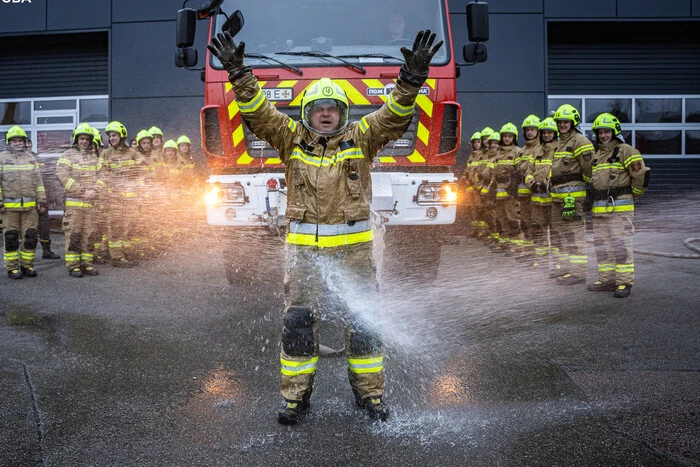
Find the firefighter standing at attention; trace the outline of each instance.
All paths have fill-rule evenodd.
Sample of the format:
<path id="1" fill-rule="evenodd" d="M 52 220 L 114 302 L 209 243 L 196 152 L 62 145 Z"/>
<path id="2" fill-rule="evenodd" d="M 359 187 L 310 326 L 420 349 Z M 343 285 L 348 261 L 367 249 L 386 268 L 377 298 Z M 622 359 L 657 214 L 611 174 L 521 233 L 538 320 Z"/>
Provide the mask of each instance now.
<path id="1" fill-rule="evenodd" d="M 521 126 L 525 143 L 521 151 L 520 156 L 516 158 L 516 165 L 518 186 L 517 190 L 519 203 L 520 221 L 520 231 L 523 241 L 523 258 L 531 263 L 534 258 L 534 244 L 532 236 L 531 201 L 531 190 L 525 182 L 528 169 L 535 158 L 542 156 L 543 152 L 539 138 L 539 126 L 541 122 L 539 118 L 535 115 L 531 114 L 524 119 Z"/>
<path id="2" fill-rule="evenodd" d="M 501 250 L 509 254 L 514 253 L 522 246 L 519 237 L 519 227 L 517 207 L 517 194 L 510 190 L 514 174 L 516 170 L 515 163 L 520 154 L 520 149 L 515 143 L 518 136 L 517 126 L 509 122 L 502 126 L 500 130 L 501 143 L 497 155 L 494 160 L 494 165 L 491 182 L 491 190 L 495 190 L 495 208 L 494 213 L 498 235 L 498 242 Z"/>
<path id="3" fill-rule="evenodd" d="M 614 297 L 624 298 L 629 296 L 634 282 L 633 227 L 634 202 L 648 187 L 650 169 L 646 167 L 640 152 L 622 140 L 621 133 L 621 125 L 619 119 L 610 113 L 603 113 L 596 118 L 592 127 L 598 141 L 598 148 L 593 159 L 591 183 L 593 192 L 592 218 L 594 233 L 594 242 L 598 266 L 598 280 L 587 287 L 590 291 L 614 291 Z"/>
<path id="4" fill-rule="evenodd" d="M 36 157 L 26 148 L 27 134 L 20 126 L 12 126 L 7 130 L 6 141 L 8 148 L 0 153 L 0 214 L 2 218 L 4 245 L 4 264 L 10 279 L 21 279 L 25 277 L 36 277 L 37 273 L 34 268 L 35 249 L 38 243 L 38 226 L 39 212 L 44 212 L 47 208 L 45 190 Z"/>
<path id="5" fill-rule="evenodd" d="M 564 104 L 558 108 L 553 117 L 557 125 L 560 136 L 555 150 L 550 181 L 552 201 L 552 214 L 551 231 L 553 242 L 560 245 L 559 257 L 555 266 L 558 284 L 563 285 L 585 284 L 586 280 L 587 259 L 585 237 L 586 230 L 583 204 L 587 194 L 586 185 L 590 181 L 591 171 L 591 162 L 594 152 L 593 144 L 577 129 L 582 119 L 576 108 L 569 104 Z"/>
<path id="6" fill-rule="evenodd" d="M 430 61 L 443 42 L 433 45 L 436 36 L 429 31 L 419 31 L 411 50 L 403 46 L 401 50 L 405 58 L 396 86 L 382 107 L 350 124 L 348 100 L 342 88 L 327 77 L 314 82 L 305 90 L 301 105 L 301 122 L 297 122 L 279 111 L 267 100 L 250 68 L 244 65 L 245 43 L 236 46 L 229 32 L 218 35 L 208 47 L 226 69 L 242 116 L 258 138 L 269 142 L 278 152 L 284 164 L 287 188 L 287 263 L 281 357 L 281 392 L 286 402 L 277 415 L 281 424 L 297 424 L 308 409 L 318 357 L 318 322 L 321 312 L 319 299 L 328 288 L 322 276 L 324 264 L 339 277 L 334 282 L 350 291 L 337 304 L 344 309 L 348 373 L 356 403 L 376 419 L 385 420 L 390 414 L 383 397 L 384 381 L 382 340 L 378 326 L 378 285 L 372 252 L 373 233 L 370 218 L 372 193 L 370 167 L 379 150 L 392 139 L 401 137 L 414 115 L 415 100 L 428 75 Z"/>
<path id="7" fill-rule="evenodd" d="M 464 171 L 462 177 L 464 181 L 464 201 L 462 204 L 467 215 L 465 218 L 471 222 L 472 230 L 475 237 L 478 227 L 478 195 L 476 192 L 475 168 L 482 156 L 482 150 L 481 133 L 475 132 L 470 139 L 472 151 L 469 157 Z"/>
<path id="8" fill-rule="evenodd" d="M 74 146 L 62 154 L 56 165 L 56 175 L 64 188 L 64 205 L 63 228 L 66 237 L 65 260 L 70 277 L 79 278 L 85 275 L 95 276 L 99 273 L 93 266 L 96 225 L 96 208 L 100 193 L 106 188 L 106 184 L 101 178 L 103 168 L 102 161 L 97 155 L 93 144 L 94 132 L 91 126 L 86 123 L 81 123 L 75 129 L 73 134 Z"/>

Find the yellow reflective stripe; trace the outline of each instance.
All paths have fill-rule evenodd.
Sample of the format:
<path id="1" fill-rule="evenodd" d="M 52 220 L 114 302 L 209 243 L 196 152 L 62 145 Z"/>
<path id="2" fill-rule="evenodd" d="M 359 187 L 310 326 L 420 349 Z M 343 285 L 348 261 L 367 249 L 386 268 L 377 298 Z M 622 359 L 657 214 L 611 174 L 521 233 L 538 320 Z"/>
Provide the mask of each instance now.
<path id="1" fill-rule="evenodd" d="M 297 124 L 296 123 L 294 120 L 290 118 L 287 125 L 289 129 L 293 132 L 295 132 Z M 242 131 L 242 127 L 241 125 L 241 129 Z"/>
<path id="2" fill-rule="evenodd" d="M 364 154 L 360 148 L 353 147 L 339 152 L 329 157 L 321 157 L 305 153 L 298 148 L 295 148 L 289 158 L 290 160 L 295 159 L 302 161 L 303 163 L 317 167 L 334 165 L 347 159 L 364 159 Z"/>
<path id="3" fill-rule="evenodd" d="M 505 165 L 510 166 L 515 165 L 515 161 L 510 159 L 501 159 L 496 162 L 497 165 Z"/>
<path id="4" fill-rule="evenodd" d="M 417 135 L 418 138 L 422 141 L 424 145 L 428 146 L 429 136 L 429 130 L 420 122 L 418 122 Z"/>
<path id="5" fill-rule="evenodd" d="M 486 164 L 488 168 L 495 168 L 495 166 L 493 162 L 489 161 Z"/>
<path id="6" fill-rule="evenodd" d="M 321 248 L 336 247 L 346 245 L 369 242 L 373 240 L 373 230 L 368 230 L 368 231 L 356 233 L 328 236 L 317 236 L 313 234 L 306 234 L 288 233 L 286 239 L 287 243 L 299 245 L 314 246 Z"/>
<path id="7" fill-rule="evenodd" d="M 5 261 L 9 261 L 18 260 L 19 258 L 19 251 L 16 251 L 12 252 L 4 252 L 4 259 Z"/>
<path id="8" fill-rule="evenodd" d="M 630 273 L 634 272 L 634 264 L 617 264 L 615 267 L 615 272 L 618 273 Z"/>
<path id="9" fill-rule="evenodd" d="M 606 163 L 602 164 L 599 164 L 595 166 L 593 166 L 592 171 L 592 172 L 596 172 L 602 170 L 612 169 L 623 170 L 623 165 L 620 163 Z"/>
<path id="10" fill-rule="evenodd" d="M 629 167 L 630 164 L 636 161 L 641 161 L 643 160 L 641 155 L 640 154 L 636 154 L 631 156 L 627 159 L 624 161 L 624 166 L 625 168 Z"/>
<path id="11" fill-rule="evenodd" d="M 37 185 L 36 192 L 45 192 L 45 187 L 42 185 L 38 186 Z"/>
<path id="12" fill-rule="evenodd" d="M 20 251 L 20 257 L 25 260 L 33 260 L 35 256 L 35 252 L 31 251 L 32 252 L 21 250 Z"/>
<path id="13" fill-rule="evenodd" d="M 66 253 L 65 256 L 65 262 L 68 263 L 76 262 L 80 260 L 80 254 L 70 253 Z"/>
<path id="14" fill-rule="evenodd" d="M 527 188 L 518 188 L 518 194 L 521 195 L 527 195 L 531 194 L 531 190 Z"/>
<path id="15" fill-rule="evenodd" d="M 544 196 L 541 194 L 533 194 L 530 199 L 532 203 L 544 204 L 548 204 L 552 202 L 552 200 L 551 196 Z"/>
<path id="16" fill-rule="evenodd" d="M 414 112 L 415 104 L 408 106 L 404 106 L 395 101 L 392 92 L 389 97 L 387 105 L 392 112 L 400 117 L 405 117 L 410 115 Z"/>
<path id="17" fill-rule="evenodd" d="M 18 202 L 8 202 L 4 203 L 4 207 L 10 209 L 16 209 L 23 208 L 36 207 L 36 203 L 35 199 L 30 201 Z"/>
<path id="18" fill-rule="evenodd" d="M 69 159 L 63 158 L 59 158 L 57 162 L 57 165 L 65 165 L 69 167 L 72 167 L 72 163 Z"/>
<path id="19" fill-rule="evenodd" d="M 633 186 L 632 185 L 631 189 L 634 194 L 641 194 L 645 193 L 646 189 L 640 189 Z"/>
<path id="20" fill-rule="evenodd" d="M 369 124 L 365 117 L 362 117 L 358 125 L 363 134 L 369 129 Z"/>
<path id="21" fill-rule="evenodd" d="M 595 206 L 591 209 L 593 213 L 608 213 L 625 212 L 629 212 L 634 211 L 634 205 L 615 205 L 614 208 L 612 204 L 607 206 Z M 612 206 L 612 210 L 608 209 Z"/>
<path id="22" fill-rule="evenodd" d="M 587 264 L 588 260 L 587 261 L 587 256 L 574 255 L 570 255 L 569 258 L 569 262 L 572 264 Z"/>
<path id="23" fill-rule="evenodd" d="M 74 184 L 76 181 L 75 179 L 71 178 L 69 178 L 65 186 L 65 190 L 69 190 Z"/>
<path id="24" fill-rule="evenodd" d="M 364 358 L 347 358 L 348 366 L 349 370 L 353 373 L 359 374 L 360 373 L 372 373 L 379 372 L 383 370 L 383 358 L 381 355 L 380 357 Z"/>
<path id="25" fill-rule="evenodd" d="M 579 191 L 558 193 L 552 192 L 551 194 L 552 198 L 557 199 L 562 199 L 570 195 L 571 196 L 575 198 L 584 197 L 586 196 L 586 192 L 584 189 L 583 191 Z"/>
<path id="26" fill-rule="evenodd" d="M 574 154 L 573 153 L 564 151 L 560 152 L 555 152 L 554 157 L 558 159 L 563 158 L 570 157 Z"/>
<path id="27" fill-rule="evenodd" d="M 3 171 L 22 171 L 33 170 L 37 168 L 38 168 L 38 166 L 33 164 L 23 164 L 19 165 L 3 165 L 2 168 Z"/>
<path id="28" fill-rule="evenodd" d="M 260 89 L 255 97 L 251 101 L 247 102 L 242 102 L 238 101 L 238 105 L 241 113 L 250 113 L 256 111 L 265 101 L 265 94 Z"/>
<path id="29" fill-rule="evenodd" d="M 92 208 L 93 206 L 91 203 L 87 202 L 70 200 L 66 200 L 68 201 L 65 201 L 65 207 L 69 207 Z"/>
<path id="30" fill-rule="evenodd" d="M 582 175 L 582 177 L 583 181 L 588 182 L 592 181 L 591 180 L 591 178 L 585 175 Z"/>
<path id="31" fill-rule="evenodd" d="M 282 375 L 292 376 L 304 374 L 310 374 L 315 372 L 317 365 L 318 359 L 318 355 L 308 360 L 302 362 L 298 362 L 284 359 L 280 357 L 281 371 Z"/>
<path id="32" fill-rule="evenodd" d="M 593 145 L 591 144 L 586 144 L 574 150 L 574 154 L 573 152 L 574 157 L 578 156 L 582 153 L 588 151 L 593 151 L 594 149 Z"/>
<path id="33" fill-rule="evenodd" d="M 615 270 L 615 264 L 609 264 L 605 263 L 607 264 L 599 264 L 598 267 L 598 272 L 610 272 Z"/>

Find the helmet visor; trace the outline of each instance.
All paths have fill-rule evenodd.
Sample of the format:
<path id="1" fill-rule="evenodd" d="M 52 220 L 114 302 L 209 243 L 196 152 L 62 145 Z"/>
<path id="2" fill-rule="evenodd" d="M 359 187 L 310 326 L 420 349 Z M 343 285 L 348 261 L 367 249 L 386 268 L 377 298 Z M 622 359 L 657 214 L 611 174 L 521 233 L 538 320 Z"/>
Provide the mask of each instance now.
<path id="1" fill-rule="evenodd" d="M 339 132 L 346 127 L 348 116 L 348 108 L 343 102 L 333 99 L 317 99 L 307 104 L 304 110 L 304 123 L 310 130 L 324 136 L 331 136 Z"/>

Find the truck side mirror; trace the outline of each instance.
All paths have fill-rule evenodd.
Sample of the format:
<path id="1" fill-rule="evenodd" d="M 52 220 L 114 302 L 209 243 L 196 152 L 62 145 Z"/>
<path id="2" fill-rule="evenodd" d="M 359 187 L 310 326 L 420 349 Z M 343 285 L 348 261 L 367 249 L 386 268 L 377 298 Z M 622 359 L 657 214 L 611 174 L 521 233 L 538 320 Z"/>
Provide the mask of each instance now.
<path id="1" fill-rule="evenodd" d="M 480 43 L 471 43 L 464 45 L 463 51 L 463 58 L 467 63 L 472 64 L 481 62 L 485 62 L 487 59 L 487 51 L 486 44 Z"/>
<path id="2" fill-rule="evenodd" d="M 177 10 L 176 31 L 176 44 L 178 48 L 184 48 L 191 47 L 194 43 L 196 28 L 196 23 L 197 19 L 195 10 L 188 8 Z"/>
<path id="3" fill-rule="evenodd" d="M 222 26 L 222 31 L 228 31 L 231 35 L 235 37 L 242 28 L 244 24 L 244 18 L 242 13 L 240 10 L 236 10 L 233 14 L 229 16 Z"/>
<path id="4" fill-rule="evenodd" d="M 187 68 L 195 66 L 197 64 L 198 58 L 197 50 L 191 47 L 182 48 L 181 47 L 176 50 L 175 57 L 175 65 L 180 68 Z"/>
<path id="5" fill-rule="evenodd" d="M 485 2 L 471 2 L 466 5 L 467 23 L 469 42 L 485 42 L 489 40 L 489 35 L 488 4 Z"/>

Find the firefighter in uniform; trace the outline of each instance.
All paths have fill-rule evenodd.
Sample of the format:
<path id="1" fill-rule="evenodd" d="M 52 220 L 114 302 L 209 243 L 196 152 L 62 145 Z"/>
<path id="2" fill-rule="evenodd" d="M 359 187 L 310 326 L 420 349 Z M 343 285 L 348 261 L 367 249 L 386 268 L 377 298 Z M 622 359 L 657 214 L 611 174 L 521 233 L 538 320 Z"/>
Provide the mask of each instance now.
<path id="1" fill-rule="evenodd" d="M 649 172 L 639 151 L 622 141 L 620 119 L 609 113 L 603 113 L 596 118 L 592 127 L 598 141 L 598 148 L 593 159 L 591 181 L 593 202 L 592 209 L 592 218 L 594 234 L 594 242 L 598 266 L 598 280 L 588 286 L 588 290 L 597 291 L 613 291 L 616 298 L 624 298 L 629 296 L 634 282 L 633 227 L 634 201 L 648 188 Z"/>
<path id="2" fill-rule="evenodd" d="M 547 260 L 550 251 L 549 236 L 549 230 L 551 222 L 551 208 L 552 200 L 549 190 L 548 183 L 556 142 L 556 137 L 558 132 L 556 124 L 552 118 L 546 118 L 539 125 L 541 151 L 535 154 L 527 166 L 524 181 L 531 193 L 530 198 L 530 234 L 533 243 L 535 259 L 531 264 L 532 267 L 539 267 Z"/>
<path id="3" fill-rule="evenodd" d="M 160 194 L 157 184 L 157 172 L 162 166 L 162 154 L 153 150 L 153 140 L 155 139 L 149 130 L 140 130 L 136 136 L 138 152 L 140 156 L 141 163 L 139 196 L 140 200 L 134 228 L 134 236 L 131 240 L 133 250 L 141 260 L 152 257 L 156 252 L 154 237 L 158 224 L 157 220 L 160 202 L 159 198 Z"/>
<path id="4" fill-rule="evenodd" d="M 42 248 L 42 259 L 61 259 L 60 255 L 54 253 L 51 249 L 50 226 L 49 209 L 56 207 L 56 202 L 58 195 L 52 183 L 44 184 L 46 190 L 47 208 L 44 212 L 39 213 L 38 227 L 39 237 L 39 243 Z M 38 154 L 32 150 L 32 143 L 31 139 L 26 139 L 27 149 L 36 159 L 40 169 L 42 180 L 48 180 L 49 168 L 38 156 Z"/>
<path id="5" fill-rule="evenodd" d="M 519 249 L 521 242 L 519 238 L 519 226 L 517 208 L 517 191 L 513 193 L 513 177 L 516 172 L 515 163 L 520 154 L 520 149 L 515 143 L 518 136 L 517 126 L 509 122 L 502 126 L 500 130 L 501 144 L 494 162 L 490 189 L 495 191 L 495 206 L 494 215 L 497 227 L 499 247 L 498 251 L 503 251 L 507 253 L 512 253 Z"/>
<path id="6" fill-rule="evenodd" d="M 113 267 L 128 268 L 136 265 L 135 261 L 127 259 L 127 255 L 130 251 L 129 234 L 134 219 L 134 212 L 133 205 L 138 194 L 137 189 L 139 166 L 139 156 L 126 143 L 127 131 L 123 124 L 117 121 L 113 121 L 108 124 L 105 130 L 109 140 L 110 147 L 103 152 L 104 163 L 107 170 L 106 180 L 108 189 L 108 196 L 106 207 L 108 222 L 108 244 Z"/>
<path id="7" fill-rule="evenodd" d="M 106 186 L 105 182 L 101 179 L 102 167 L 102 161 L 98 157 L 93 147 L 94 131 L 86 122 L 77 126 L 73 134 L 74 146 L 62 154 L 56 164 L 56 175 L 64 188 L 64 205 L 63 228 L 66 238 L 65 262 L 71 277 L 79 278 L 85 275 L 95 276 L 99 273 L 93 266 L 95 238 L 95 218 L 97 204 L 100 194 Z"/>
<path id="8" fill-rule="evenodd" d="M 554 273 L 560 285 L 569 285 L 584 284 L 586 280 L 587 259 L 585 237 L 586 231 L 584 209 L 583 205 L 587 194 L 586 185 L 590 182 L 591 170 L 591 162 L 594 152 L 593 144 L 577 129 L 581 119 L 580 113 L 571 104 L 564 104 L 558 108 L 553 117 L 559 130 L 559 140 L 556 147 L 551 170 L 550 189 L 552 200 L 552 212 L 551 235 L 556 238 L 551 243 L 558 244 L 560 249 Z"/>
<path id="9" fill-rule="evenodd" d="M 517 191 L 518 195 L 520 219 L 520 233 L 522 237 L 523 245 L 523 254 L 519 257 L 531 262 L 535 256 L 531 225 L 531 190 L 525 182 L 525 178 L 533 160 L 538 157 L 542 157 L 543 151 L 539 139 L 539 126 L 541 122 L 539 117 L 531 114 L 524 119 L 521 126 L 525 143 L 521 151 L 520 156 L 516 158 L 516 168 L 517 172 L 516 176 L 518 184 Z"/>
<path id="10" fill-rule="evenodd" d="M 147 130 L 152 138 L 152 145 L 151 150 L 155 158 L 162 161 L 163 156 L 162 156 L 164 140 L 164 136 L 162 130 L 155 126 L 153 126 Z"/>
<path id="11" fill-rule="evenodd" d="M 433 47 L 435 33 L 420 31 L 411 50 L 405 47 L 401 49 L 405 59 L 395 88 L 380 109 L 350 124 L 347 98 L 342 88 L 327 77 L 313 82 L 304 93 L 301 106 L 301 125 L 276 109 L 262 93 L 250 68 L 243 64 L 245 43 L 236 47 L 229 33 L 219 34 L 209 47 L 228 72 L 242 116 L 258 138 L 268 141 L 278 152 L 285 165 L 285 175 L 288 188 L 286 215 L 288 222 L 284 325 L 281 356 L 281 391 L 286 403 L 277 416 L 281 424 L 294 424 L 300 421 L 308 407 L 318 356 L 318 340 L 319 298 L 327 288 L 322 277 L 324 264 L 330 264 L 339 286 L 344 286 L 351 290 L 344 299 L 352 306 L 338 304 L 345 308 L 347 361 L 349 378 L 357 403 L 376 419 L 385 420 L 390 413 L 383 399 L 384 383 L 382 340 L 377 326 L 378 286 L 372 253 L 373 233 L 370 218 L 372 193 L 370 167 L 379 150 L 389 141 L 402 136 L 414 114 L 416 97 L 427 76 L 431 59 L 441 46 L 442 40 Z"/>
<path id="12" fill-rule="evenodd" d="M 0 214 L 2 218 L 4 245 L 4 264 L 10 279 L 21 279 L 25 277 L 36 277 L 37 273 L 34 267 L 35 250 L 38 242 L 38 225 L 39 213 L 47 210 L 45 191 L 38 164 L 32 153 L 27 150 L 27 134 L 20 126 L 12 126 L 6 132 L 6 143 L 8 148 L 0 153 Z"/>
<path id="13" fill-rule="evenodd" d="M 492 131 L 488 138 L 488 149 L 486 153 L 486 157 L 480 165 L 478 175 L 482 187 L 480 192 L 482 196 L 483 211 L 488 233 L 487 238 L 491 248 L 495 251 L 501 251 L 499 240 L 500 235 L 498 231 L 495 215 L 496 205 L 495 207 L 496 189 L 491 187 L 496 160 L 499 154 L 501 137 L 499 132 Z"/>
<path id="14" fill-rule="evenodd" d="M 102 264 L 106 263 L 109 253 L 107 233 L 107 224 L 106 208 L 104 200 L 100 199 L 97 203 L 95 210 L 94 220 L 95 230 L 94 237 L 95 241 L 94 246 L 94 255 L 93 264 Z M 103 142 L 101 133 L 99 129 L 93 127 L 93 150 L 98 159 L 100 159 L 103 165 L 103 172 L 106 168 L 104 162 L 101 158 L 103 147 Z M 103 195 L 105 190 L 102 191 Z"/>
<path id="15" fill-rule="evenodd" d="M 488 126 L 478 133 L 481 135 L 481 148 L 479 157 L 472 162 L 471 176 L 475 187 L 475 193 L 477 212 L 476 211 L 477 221 L 476 229 L 478 238 L 488 238 L 490 230 L 490 226 L 487 220 L 491 220 L 490 203 L 488 196 L 488 180 L 483 178 L 482 174 L 488 170 L 489 144 L 489 137 L 494 133 L 493 129 Z"/>
<path id="16" fill-rule="evenodd" d="M 482 149 L 481 134 L 476 132 L 470 138 L 472 152 L 469 157 L 464 171 L 462 177 L 465 186 L 464 191 L 464 198 L 463 207 L 467 214 L 466 219 L 471 221 L 472 230 L 476 236 L 478 225 L 478 195 L 476 194 L 475 167 L 478 161 L 482 156 Z"/>

